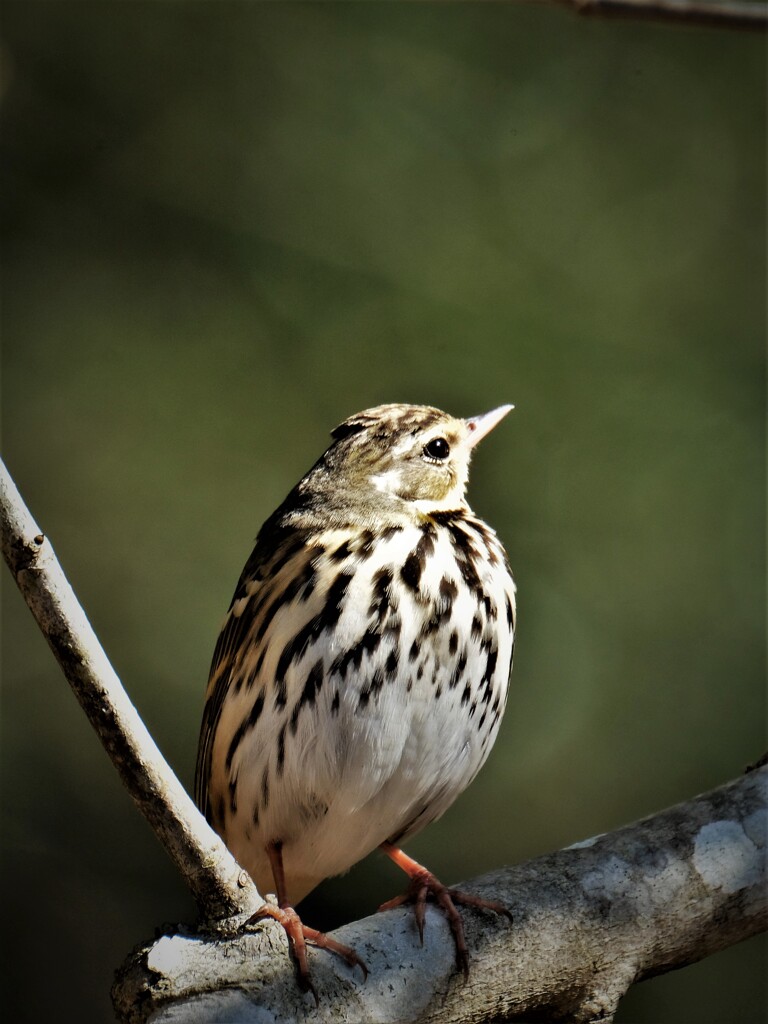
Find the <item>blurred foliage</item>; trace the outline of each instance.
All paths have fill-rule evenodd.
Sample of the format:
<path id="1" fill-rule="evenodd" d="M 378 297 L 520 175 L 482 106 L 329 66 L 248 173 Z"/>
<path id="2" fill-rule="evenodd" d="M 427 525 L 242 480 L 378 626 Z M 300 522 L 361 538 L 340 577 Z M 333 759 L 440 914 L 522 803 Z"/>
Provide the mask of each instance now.
<path id="1" fill-rule="evenodd" d="M 470 499 L 503 536 L 519 583 L 520 631 L 513 691 L 500 740 L 487 767 L 451 812 L 410 847 L 448 881 L 529 857 L 626 822 L 731 778 L 764 747 L 765 57 L 762 40 L 750 34 L 578 19 L 556 8 L 504 5 L 6 2 L 3 6 L 3 450 L 10 469 L 60 558 L 146 723 L 187 785 L 191 783 L 204 684 L 217 629 L 257 527 L 324 447 L 329 429 L 351 412 L 384 401 L 423 401 L 466 416 L 512 400 L 518 408 L 476 457 Z M 124 793 L 16 592 L 4 578 L 2 737 L 6 1010 L 13 1021 L 108 1021 L 111 972 L 163 920 L 190 920 L 195 912 L 178 877 Z M 730 1024 L 757 1020 L 765 999 L 759 940 L 632 990 L 619 1021 Z M 369 912 L 404 881 L 376 856 L 307 900 L 306 918 L 325 927 Z"/>

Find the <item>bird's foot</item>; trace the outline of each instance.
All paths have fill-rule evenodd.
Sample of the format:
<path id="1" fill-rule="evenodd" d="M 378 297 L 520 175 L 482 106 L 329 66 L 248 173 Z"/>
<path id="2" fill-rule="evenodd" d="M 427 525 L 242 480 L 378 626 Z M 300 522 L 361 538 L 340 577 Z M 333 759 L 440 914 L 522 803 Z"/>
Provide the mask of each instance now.
<path id="1" fill-rule="evenodd" d="M 386 902 L 379 907 L 379 911 L 389 910 L 413 902 L 417 928 L 422 946 L 427 898 L 431 896 L 436 903 L 444 911 L 454 939 L 457 965 L 466 978 L 469 971 L 468 953 L 462 920 L 455 904 L 460 904 L 490 911 L 513 919 L 510 911 L 500 902 L 487 900 L 454 888 L 449 888 L 439 881 L 434 874 L 391 844 L 385 843 L 382 848 L 398 866 L 408 874 L 410 883 L 405 893 Z"/>
<path id="2" fill-rule="evenodd" d="M 338 942 L 322 932 L 303 924 L 296 910 L 288 904 L 280 905 L 268 902 L 250 918 L 249 923 L 268 917 L 277 921 L 285 930 L 289 943 L 289 948 L 296 967 L 297 980 L 302 991 L 310 991 L 319 1006 L 319 996 L 311 978 L 307 956 L 307 943 L 329 950 L 344 959 L 351 968 L 360 967 L 365 980 L 368 975 L 368 967 L 353 949 Z"/>

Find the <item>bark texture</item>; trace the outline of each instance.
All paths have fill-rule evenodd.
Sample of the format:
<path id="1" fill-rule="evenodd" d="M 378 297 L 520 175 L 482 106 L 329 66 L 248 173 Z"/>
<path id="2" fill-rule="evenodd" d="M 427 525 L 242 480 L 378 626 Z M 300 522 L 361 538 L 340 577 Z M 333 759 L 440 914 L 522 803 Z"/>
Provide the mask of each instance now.
<path id="1" fill-rule="evenodd" d="M 271 923 L 258 924 L 250 933 L 225 940 L 181 929 L 135 951 L 120 973 L 112 994 L 119 1017 L 130 1024 L 197 1024 L 294 1021 L 447 1024 L 501 1021 L 610 1022 L 621 997 L 634 982 L 689 964 L 768 927 L 768 894 L 766 890 L 766 833 L 768 829 L 768 768 L 760 768 L 707 794 L 622 829 L 529 862 L 475 879 L 464 888 L 506 903 L 515 917 L 512 925 L 487 914 L 463 910 L 472 964 L 468 983 L 456 972 L 453 943 L 444 920 L 433 908 L 428 911 L 424 947 L 419 945 L 411 910 L 403 909 L 380 914 L 341 928 L 333 936 L 356 949 L 370 967 L 367 982 L 332 955 L 318 950 L 309 955 L 321 1006 L 298 990 L 281 928 Z"/>

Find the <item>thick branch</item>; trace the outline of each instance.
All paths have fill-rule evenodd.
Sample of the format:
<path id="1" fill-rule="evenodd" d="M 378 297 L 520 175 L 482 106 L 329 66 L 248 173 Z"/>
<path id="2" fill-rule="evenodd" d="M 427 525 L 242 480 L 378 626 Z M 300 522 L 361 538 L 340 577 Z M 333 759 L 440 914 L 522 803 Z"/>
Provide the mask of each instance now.
<path id="1" fill-rule="evenodd" d="M 334 937 L 358 950 L 371 970 L 366 982 L 328 953 L 312 953 L 312 971 L 321 999 L 317 1012 L 310 997 L 298 991 L 280 927 L 266 923 L 247 935 L 216 942 L 189 931 L 177 931 L 137 951 L 123 969 L 112 995 L 122 1021 L 138 1024 L 154 1013 L 151 1024 L 270 1021 L 276 1024 L 304 1019 L 309 1013 L 317 1022 L 463 1024 L 512 1019 L 585 1022 L 611 1021 L 619 1000 L 633 982 L 688 964 L 767 928 L 768 896 L 766 889 L 766 825 L 768 821 L 768 768 L 762 768 L 705 795 L 623 829 L 473 881 L 466 888 L 507 903 L 515 917 L 511 926 L 490 915 L 464 910 L 472 965 L 468 984 L 456 973 L 453 944 L 443 917 L 429 910 L 424 947 L 420 947 L 410 910 L 389 911 L 344 927 Z"/>
<path id="2" fill-rule="evenodd" d="M 241 918 L 254 912 L 263 902 L 249 877 L 241 870 L 217 835 L 209 828 L 161 754 L 123 688 L 61 568 L 50 545 L 26 508 L 4 464 L 0 461 L 0 525 L 4 558 L 66 677 L 127 788 L 185 878 L 206 918 Z"/>
<path id="3" fill-rule="evenodd" d="M 706 0 L 554 0 L 558 3 L 584 15 L 666 21 L 714 27 L 764 30 L 768 24 L 768 4 L 757 2 L 742 2 L 724 3 Z"/>

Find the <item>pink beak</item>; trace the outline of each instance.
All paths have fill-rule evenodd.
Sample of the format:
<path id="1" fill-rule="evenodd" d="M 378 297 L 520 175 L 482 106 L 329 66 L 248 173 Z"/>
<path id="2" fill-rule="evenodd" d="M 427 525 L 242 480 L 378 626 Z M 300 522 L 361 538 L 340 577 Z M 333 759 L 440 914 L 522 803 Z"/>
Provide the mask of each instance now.
<path id="1" fill-rule="evenodd" d="M 470 447 L 475 447 L 480 440 L 484 437 L 515 407 L 511 404 L 507 404 L 481 415 L 470 418 L 465 421 L 467 427 L 470 432 L 469 443 Z"/>

